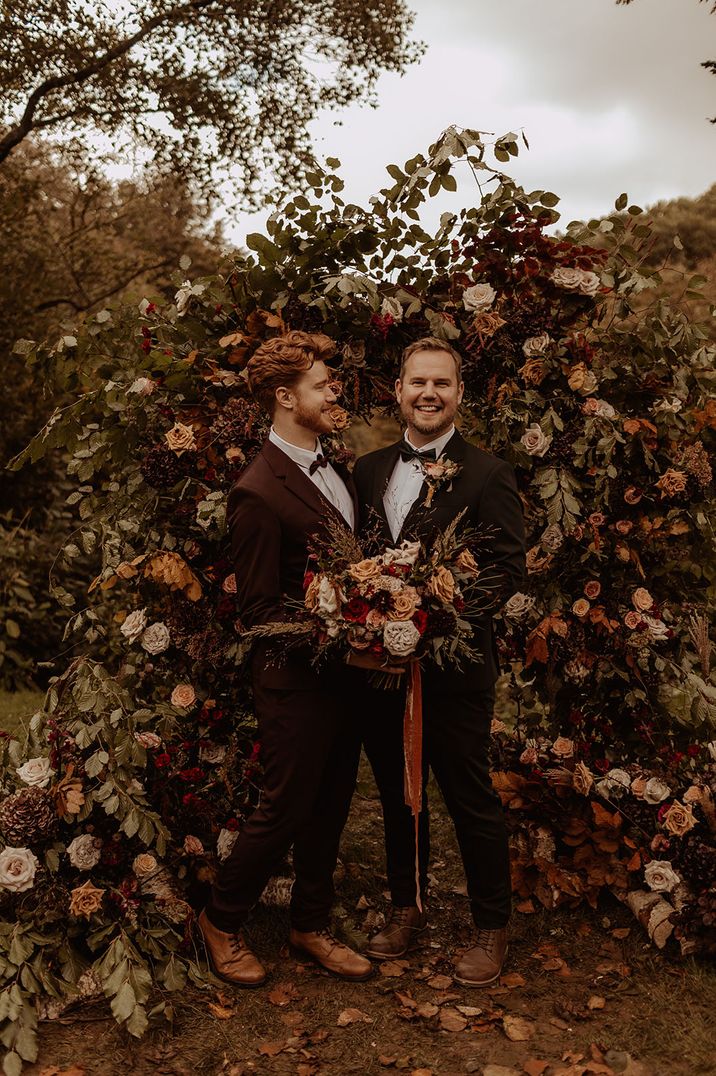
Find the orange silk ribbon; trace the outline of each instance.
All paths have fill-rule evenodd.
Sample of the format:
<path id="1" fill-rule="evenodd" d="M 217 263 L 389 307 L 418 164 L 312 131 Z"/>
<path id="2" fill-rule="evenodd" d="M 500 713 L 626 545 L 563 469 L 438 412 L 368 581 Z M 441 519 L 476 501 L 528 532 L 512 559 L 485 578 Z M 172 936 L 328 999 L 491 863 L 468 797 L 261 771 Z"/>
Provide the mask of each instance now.
<path id="1" fill-rule="evenodd" d="M 416 903 L 418 908 L 422 913 L 418 843 L 419 831 L 419 816 L 422 805 L 422 737 L 423 733 L 422 692 L 420 664 L 418 660 L 412 660 L 409 665 L 403 728 L 404 760 L 404 786 L 405 802 L 410 808 L 414 818 L 415 840 Z"/>

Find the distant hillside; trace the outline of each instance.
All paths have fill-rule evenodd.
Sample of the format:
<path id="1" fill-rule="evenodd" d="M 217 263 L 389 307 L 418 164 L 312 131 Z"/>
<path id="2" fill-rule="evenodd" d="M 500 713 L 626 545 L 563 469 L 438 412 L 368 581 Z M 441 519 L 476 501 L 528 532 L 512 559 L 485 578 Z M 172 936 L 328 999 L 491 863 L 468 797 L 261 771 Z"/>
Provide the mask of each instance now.
<path id="1" fill-rule="evenodd" d="M 653 261 L 656 265 L 669 255 L 671 261 L 677 261 L 692 269 L 716 255 L 716 183 L 703 194 L 696 198 L 685 197 L 656 203 L 645 210 L 655 226 L 655 241 Z M 677 234 L 684 249 L 678 252 L 674 250 L 673 239 Z"/>

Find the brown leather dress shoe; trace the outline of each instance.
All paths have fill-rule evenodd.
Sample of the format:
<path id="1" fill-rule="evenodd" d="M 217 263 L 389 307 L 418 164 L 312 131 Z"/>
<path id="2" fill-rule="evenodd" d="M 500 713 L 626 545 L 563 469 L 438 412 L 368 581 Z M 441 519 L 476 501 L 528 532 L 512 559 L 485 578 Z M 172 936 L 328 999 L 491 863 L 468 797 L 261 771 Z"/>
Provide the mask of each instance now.
<path id="1" fill-rule="evenodd" d="M 402 957 L 415 943 L 418 937 L 427 927 L 427 916 L 425 912 L 420 912 L 416 906 L 398 907 L 392 905 L 385 927 L 370 939 L 365 951 L 367 955 L 379 960 L 388 960 Z"/>
<path id="2" fill-rule="evenodd" d="M 301 932 L 291 927 L 289 938 L 290 944 L 298 957 L 307 956 L 334 975 L 349 981 L 364 981 L 372 975 L 373 969 L 370 961 L 337 940 L 328 929 L 312 932 Z"/>
<path id="3" fill-rule="evenodd" d="M 500 976 L 508 949 L 506 928 L 492 930 L 478 928 L 477 944 L 465 953 L 456 966 L 455 979 L 463 985 L 484 986 L 495 982 Z"/>
<path id="4" fill-rule="evenodd" d="M 198 925 L 204 940 L 210 963 L 217 976 L 230 983 L 247 988 L 259 987 L 266 981 L 267 975 L 264 968 L 248 946 L 242 932 L 228 933 L 219 930 L 210 923 L 204 910 L 198 917 Z"/>

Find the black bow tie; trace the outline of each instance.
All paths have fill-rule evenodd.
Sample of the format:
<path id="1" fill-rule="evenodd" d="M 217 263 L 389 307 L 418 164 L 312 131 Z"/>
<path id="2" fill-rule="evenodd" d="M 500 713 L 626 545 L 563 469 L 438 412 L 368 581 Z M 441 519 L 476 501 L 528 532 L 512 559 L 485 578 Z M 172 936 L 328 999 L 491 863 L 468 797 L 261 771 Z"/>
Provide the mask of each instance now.
<path id="1" fill-rule="evenodd" d="M 330 462 L 327 456 L 319 454 L 311 463 L 309 467 L 309 475 L 313 475 L 319 468 L 326 467 Z"/>
<path id="2" fill-rule="evenodd" d="M 415 460 L 419 461 L 428 460 L 436 461 L 437 457 L 437 450 L 433 448 L 420 451 L 405 443 L 400 446 L 400 456 L 403 461 Z"/>

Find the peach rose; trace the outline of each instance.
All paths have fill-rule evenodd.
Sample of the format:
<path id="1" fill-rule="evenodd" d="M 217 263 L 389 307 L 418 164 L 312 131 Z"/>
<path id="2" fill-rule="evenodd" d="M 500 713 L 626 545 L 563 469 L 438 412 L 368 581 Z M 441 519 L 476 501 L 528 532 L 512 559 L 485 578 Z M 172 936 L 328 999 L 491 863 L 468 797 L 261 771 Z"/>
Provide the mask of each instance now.
<path id="1" fill-rule="evenodd" d="M 551 553 L 543 554 L 538 546 L 530 548 L 526 556 L 526 565 L 528 574 L 538 574 L 548 569 L 553 561 L 553 557 Z"/>
<path id="2" fill-rule="evenodd" d="M 334 428 L 337 430 L 345 430 L 350 424 L 351 419 L 349 413 L 343 408 L 337 405 L 328 412 L 334 424 Z"/>
<path id="3" fill-rule="evenodd" d="M 676 801 L 668 808 L 664 816 L 663 821 L 665 829 L 671 834 L 675 836 L 682 836 L 693 828 L 696 824 L 692 809 L 690 805 L 684 805 Z"/>
<path id="4" fill-rule="evenodd" d="M 563 736 L 559 736 L 553 743 L 551 746 L 551 750 L 554 755 L 559 758 L 571 758 L 574 753 L 574 744 L 572 740 Z"/>
<path id="5" fill-rule="evenodd" d="M 636 610 L 642 612 L 647 611 L 652 608 L 654 601 L 648 590 L 642 587 L 635 589 L 632 595 L 632 602 Z"/>
<path id="6" fill-rule="evenodd" d="M 606 518 L 604 514 L 600 512 L 594 512 L 589 515 L 588 520 L 591 526 L 597 528 L 604 525 Z"/>
<path id="7" fill-rule="evenodd" d="M 623 498 L 626 503 L 633 506 L 639 503 L 642 498 L 642 493 L 634 486 L 628 486 L 624 492 Z"/>
<path id="8" fill-rule="evenodd" d="M 580 598 L 575 601 L 572 606 L 571 609 L 574 615 L 581 619 L 587 615 L 591 607 L 590 602 L 584 598 Z"/>
<path id="9" fill-rule="evenodd" d="M 365 627 L 371 631 L 381 631 L 386 622 L 386 616 L 380 611 L 375 609 L 371 609 L 366 616 Z"/>
<path id="10" fill-rule="evenodd" d="M 528 338 L 524 341 L 522 349 L 524 355 L 528 358 L 542 355 L 547 349 L 551 342 L 549 335 L 543 331 L 542 333 Z"/>
<path id="11" fill-rule="evenodd" d="M 587 767 L 583 762 L 579 762 L 575 767 L 572 777 L 573 786 L 578 793 L 582 795 L 588 795 L 594 783 L 594 779 L 591 773 Z"/>
<path id="12" fill-rule="evenodd" d="M 519 370 L 519 374 L 527 385 L 539 385 L 544 379 L 547 373 L 547 367 L 544 360 L 539 357 L 530 357 Z"/>
<path id="13" fill-rule="evenodd" d="M 631 532 L 633 528 L 633 522 L 626 520 L 620 520 L 616 522 L 615 527 L 616 530 L 620 535 L 625 536 Z"/>
<path id="14" fill-rule="evenodd" d="M 200 855 L 204 854 L 204 848 L 202 842 L 198 837 L 191 835 L 187 835 L 184 840 L 183 847 L 186 854 L 191 855 Z"/>
<path id="15" fill-rule="evenodd" d="M 380 574 L 381 570 L 381 563 L 376 559 L 372 558 L 368 558 L 350 565 L 348 569 L 348 573 L 352 578 L 358 582 L 365 582 Z"/>
<path id="16" fill-rule="evenodd" d="M 538 758 L 538 754 L 537 749 L 533 746 L 529 746 L 524 749 L 519 758 L 521 764 L 531 766 L 536 765 Z"/>
<path id="17" fill-rule="evenodd" d="M 393 621 L 410 620 L 415 612 L 420 600 L 417 591 L 412 587 L 407 586 L 392 597 L 392 608 L 387 615 L 387 619 Z"/>
<path id="18" fill-rule="evenodd" d="M 133 863 L 133 870 L 137 878 L 142 878 L 154 872 L 157 868 L 158 864 L 156 858 L 150 853 L 141 853 L 134 858 Z"/>
<path id="19" fill-rule="evenodd" d="M 165 440 L 168 446 L 177 456 L 181 456 L 184 452 L 197 449 L 193 428 L 178 422 L 165 435 Z"/>
<path id="20" fill-rule="evenodd" d="M 427 582 L 427 592 L 446 604 L 452 601 L 455 594 L 455 579 L 450 570 L 443 566 L 439 566 Z"/>
<path id="21" fill-rule="evenodd" d="M 176 707 L 185 708 L 189 708 L 195 703 L 196 699 L 195 691 L 191 685 L 187 684 L 178 684 L 174 688 L 170 698 L 171 704 Z"/>
<path id="22" fill-rule="evenodd" d="M 630 610 L 624 617 L 625 626 L 631 631 L 637 630 L 642 621 L 640 614 Z"/>
<path id="23" fill-rule="evenodd" d="M 226 594 L 233 594 L 237 593 L 237 582 L 235 573 L 232 573 L 223 580 L 222 589 Z"/>
<path id="24" fill-rule="evenodd" d="M 482 336 L 488 338 L 494 335 L 500 328 L 506 324 L 505 320 L 498 314 L 494 312 L 482 312 L 475 315 L 473 322 L 473 330 Z"/>
<path id="25" fill-rule="evenodd" d="M 459 554 L 456 561 L 456 567 L 461 571 L 465 573 L 477 576 L 480 574 L 480 570 L 471 551 L 465 547 Z"/>
<path id="26" fill-rule="evenodd" d="M 644 799 L 644 791 L 646 786 L 647 780 L 644 776 L 640 776 L 633 779 L 631 783 L 631 793 L 638 799 Z"/>
<path id="27" fill-rule="evenodd" d="M 656 488 L 660 489 L 660 494 L 662 499 L 675 496 L 686 489 L 687 479 L 685 472 L 669 468 L 656 483 Z"/>
<path id="28" fill-rule="evenodd" d="M 71 891 L 70 914 L 76 918 L 83 917 L 87 919 L 100 908 L 105 890 L 95 887 L 89 880 L 81 886 L 77 887 Z"/>
<path id="29" fill-rule="evenodd" d="M 589 580 L 583 588 L 586 598 L 592 601 L 597 599 L 601 592 L 601 585 L 599 581 L 595 580 Z"/>
<path id="30" fill-rule="evenodd" d="M 150 732 L 137 732 L 135 735 L 135 739 L 140 745 L 146 749 L 157 749 L 161 744 L 161 738 L 156 733 Z"/>
<path id="31" fill-rule="evenodd" d="M 617 544 L 615 551 L 618 560 L 626 563 L 630 561 L 631 557 L 629 547 L 625 544 L 621 542 Z"/>

